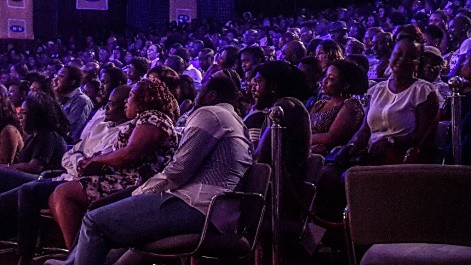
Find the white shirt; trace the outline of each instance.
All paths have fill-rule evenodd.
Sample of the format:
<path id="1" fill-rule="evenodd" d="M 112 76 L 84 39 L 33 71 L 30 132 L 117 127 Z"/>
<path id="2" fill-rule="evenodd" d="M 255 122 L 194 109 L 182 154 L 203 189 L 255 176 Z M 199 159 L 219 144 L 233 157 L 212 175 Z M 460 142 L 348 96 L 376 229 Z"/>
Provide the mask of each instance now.
<path id="1" fill-rule="evenodd" d="M 183 74 L 186 75 L 190 76 L 193 79 L 194 83 L 196 89 L 199 89 L 201 87 L 202 77 L 201 71 L 200 71 L 191 64 L 190 64 L 187 69 L 183 71 Z"/>
<path id="2" fill-rule="evenodd" d="M 369 147 L 373 143 L 385 137 L 396 136 L 401 136 L 410 134 L 415 130 L 417 122 L 415 112 L 418 105 L 427 100 L 428 95 L 436 91 L 432 84 L 424 80 L 419 79 L 407 89 L 397 94 L 391 92 L 388 86 L 389 80 L 381 82 L 368 90 L 367 94 L 371 96 L 370 105 L 367 117 L 367 123 L 371 130 L 371 134 L 369 142 Z"/>
<path id="3" fill-rule="evenodd" d="M 52 180 L 57 181 L 70 181 L 78 178 L 77 166 L 80 161 L 98 154 L 106 154 L 115 151 L 115 144 L 117 141 L 118 134 L 121 128 L 125 127 L 129 122 L 129 121 L 116 126 L 111 122 L 104 122 L 104 109 L 97 110 L 97 112 L 84 129 L 81 136 L 82 141 L 73 146 L 73 148 L 66 152 L 63 156 L 62 161 L 62 165 L 67 172 L 63 174 L 59 177 Z"/>

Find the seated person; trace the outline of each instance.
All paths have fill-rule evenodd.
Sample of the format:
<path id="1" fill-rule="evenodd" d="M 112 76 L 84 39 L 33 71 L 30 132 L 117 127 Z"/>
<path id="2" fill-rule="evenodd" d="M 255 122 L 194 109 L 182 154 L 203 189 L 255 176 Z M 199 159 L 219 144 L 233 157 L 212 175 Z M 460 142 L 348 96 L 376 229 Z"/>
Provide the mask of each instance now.
<path id="1" fill-rule="evenodd" d="M 136 185 L 141 178 L 147 179 L 156 172 L 160 172 L 171 159 L 177 146 L 177 138 L 174 126 L 175 118 L 174 114 L 178 104 L 168 88 L 160 81 L 151 81 L 145 78 L 132 87 L 126 105 L 126 116 L 133 121 L 119 133 L 116 145 L 116 151 L 106 154 L 91 156 L 78 162 L 78 171 L 82 176 L 79 180 L 75 180 L 59 185 L 51 197 L 50 207 L 64 235 L 68 247 L 72 246 L 74 238 L 79 228 L 83 214 L 90 203 L 131 186 Z M 104 166 L 115 168 L 114 172 L 92 172 Z"/>
<path id="2" fill-rule="evenodd" d="M 0 164 L 7 165 L 11 164 L 16 162 L 22 149 L 24 145 L 23 139 L 21 133 L 21 126 L 13 105 L 11 101 L 9 100 L 7 92 L 3 85 L 0 85 Z"/>
<path id="3" fill-rule="evenodd" d="M 81 131 L 85 125 L 90 114 L 93 108 L 93 104 L 89 97 L 82 92 L 79 87 L 82 77 L 82 73 L 79 68 L 72 66 L 64 66 L 59 72 L 53 82 L 53 86 L 61 104 L 66 116 L 69 121 L 71 134 L 68 140 L 71 143 L 75 143 L 79 141 Z"/>
<path id="4" fill-rule="evenodd" d="M 311 134 L 311 151 L 324 155 L 334 147 L 340 145 L 346 144 L 360 126 L 364 115 L 363 107 L 358 99 L 351 97 L 354 94 L 362 94 L 368 89 L 368 82 L 366 72 L 358 66 L 352 63 L 343 60 L 339 60 L 332 63 L 328 69 L 322 85 L 322 93 L 331 99 L 318 101 L 310 110 L 312 136 Z"/>
<path id="5" fill-rule="evenodd" d="M 188 119 L 184 134 L 174 158 L 165 168 L 163 172 L 156 175 L 137 189 L 132 197 L 101 207 L 86 214 L 82 223 L 78 244 L 69 256 L 65 264 L 104 264 L 106 256 L 112 246 L 132 247 L 156 240 L 171 236 L 192 233 L 200 233 L 203 227 L 207 210 L 212 197 L 223 192 L 234 190 L 252 163 L 252 150 L 247 130 L 240 118 L 234 110 L 234 106 L 238 101 L 238 90 L 232 81 L 225 77 L 215 77 L 208 81 L 198 95 L 196 101 L 197 108 Z M 214 220 L 210 229 L 221 230 L 222 224 L 228 221 Z"/>
<path id="6" fill-rule="evenodd" d="M 2 221 L 0 227 L 0 233 L 3 239 L 11 234 L 7 232 L 17 231 L 19 253 L 21 257 L 22 264 L 28 264 L 34 252 L 38 233 L 40 210 L 47 207 L 48 199 L 55 187 L 66 181 L 70 181 L 78 178 L 77 163 L 87 157 L 93 156 L 98 153 L 108 153 L 112 151 L 114 144 L 117 140 L 118 132 L 126 126 L 128 118 L 124 115 L 124 103 L 130 91 L 130 86 L 124 85 L 119 87 L 111 93 L 110 100 L 106 107 L 105 122 L 98 124 L 89 130 L 84 130 L 82 137 L 84 140 L 77 144 L 63 156 L 62 163 L 67 172 L 63 174 L 58 178 L 33 181 L 22 185 L 18 188 L 0 194 L 0 216 Z M 18 229 L 12 228 L 18 224 Z M 21 218 L 17 220 L 17 213 Z M 70 239 L 66 240 L 67 243 Z"/>
<path id="7" fill-rule="evenodd" d="M 20 122 L 27 136 L 24 147 L 20 153 L 17 162 L 11 165 L 5 164 L 0 165 L 0 192 L 4 192 L 17 187 L 23 184 L 37 179 L 40 172 L 49 169 L 60 169 L 61 161 L 62 156 L 66 150 L 65 138 L 68 132 L 68 121 L 61 108 L 56 101 L 49 96 L 38 92 L 37 94 L 28 96 L 24 102 L 20 114 Z"/>
<path id="8" fill-rule="evenodd" d="M 282 135 L 282 156 L 284 172 L 283 175 L 285 181 L 294 187 L 294 191 L 299 191 L 302 187 L 306 171 L 306 164 L 309 152 L 311 133 L 309 114 L 302 102 L 309 96 L 309 91 L 303 74 L 298 68 L 285 62 L 277 61 L 266 63 L 258 67 L 255 77 L 256 84 L 254 95 L 259 109 L 271 108 L 275 106 L 279 106 L 283 108 L 284 115 L 281 122 L 281 126 L 285 128 Z M 261 130 L 261 136 L 259 144 L 255 152 L 255 157 L 259 162 L 271 164 L 271 130 L 268 126 L 268 115 Z M 287 189 L 282 203 L 285 210 L 283 218 L 295 219 L 295 221 L 301 221 L 298 219 L 300 210 L 294 194 L 292 189 Z"/>
<path id="9" fill-rule="evenodd" d="M 444 63 L 445 63 L 440 51 L 437 47 L 426 46 L 423 54 L 421 67 L 419 70 L 419 78 L 423 79 L 433 84 L 436 89 L 437 95 L 439 101 L 439 105 L 442 106 L 444 103 L 447 97 L 451 96 L 451 91 L 449 87 L 446 83 L 441 80 L 440 76 Z"/>
<path id="10" fill-rule="evenodd" d="M 418 42 L 411 38 L 404 38 L 396 42 L 390 59 L 391 77 L 387 80 L 379 83 L 366 92 L 371 96 L 369 106 L 363 124 L 347 145 L 340 150 L 336 159 L 341 165 L 323 167 L 323 173 L 318 183 L 318 191 L 315 204 L 317 213 L 325 219 L 340 221 L 345 204 L 345 194 L 342 174 L 346 169 L 344 162 L 357 155 L 360 150 L 367 148 L 367 164 L 378 165 L 403 163 L 406 152 L 409 148 L 415 147 L 425 136 L 430 127 L 434 125 L 434 120 L 438 111 L 438 104 L 437 95 L 433 86 L 429 82 L 416 78 L 414 74 L 417 70 L 423 49 L 423 44 Z M 434 134 L 430 134 L 425 140 L 425 144 L 421 146 L 424 152 L 420 162 L 428 162 L 433 150 L 426 150 L 433 145 Z"/>

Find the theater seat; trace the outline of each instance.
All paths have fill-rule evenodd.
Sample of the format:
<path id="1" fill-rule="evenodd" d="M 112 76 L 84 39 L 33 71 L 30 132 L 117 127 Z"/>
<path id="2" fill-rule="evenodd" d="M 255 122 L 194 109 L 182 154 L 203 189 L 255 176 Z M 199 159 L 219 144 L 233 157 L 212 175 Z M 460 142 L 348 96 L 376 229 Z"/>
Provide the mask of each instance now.
<path id="1" fill-rule="evenodd" d="M 201 234 L 189 234 L 170 237 L 155 241 L 139 247 L 130 250 L 123 255 L 115 264 L 121 265 L 128 264 L 144 264 L 161 261 L 161 258 L 167 258 L 176 257 L 181 258 L 183 264 L 188 264 L 188 257 L 195 258 L 208 257 L 221 260 L 226 264 L 232 264 L 237 260 L 248 256 L 254 249 L 258 233 L 262 222 L 269 179 L 271 174 L 271 167 L 265 164 L 255 164 L 246 174 L 240 191 L 230 192 L 215 196 L 212 200 L 206 218 L 205 225 Z M 227 212 L 236 212 L 227 210 L 227 206 L 231 207 L 236 206 L 240 211 L 236 229 L 228 229 L 224 232 L 215 232 L 208 229 L 210 220 L 215 217 L 227 216 Z"/>
<path id="2" fill-rule="evenodd" d="M 471 264 L 471 199 L 470 195 L 471 179 L 471 167 L 467 166 L 435 165 L 394 165 L 392 166 L 364 167 L 354 167 L 346 172 L 346 182 L 347 206 L 344 223 L 347 229 L 347 242 L 350 251 L 349 256 L 351 264 L 373 265 L 396 264 Z M 365 246 L 370 247 L 362 257 L 358 250 Z"/>
<path id="3" fill-rule="evenodd" d="M 462 246 L 442 244 L 407 243 L 399 243 L 397 244 L 378 244 L 374 245 L 366 252 L 361 261 L 361 265 L 433 265 L 442 265 L 446 264 L 463 265 L 467 265 L 471 264 L 471 247 L 466 246 Z"/>

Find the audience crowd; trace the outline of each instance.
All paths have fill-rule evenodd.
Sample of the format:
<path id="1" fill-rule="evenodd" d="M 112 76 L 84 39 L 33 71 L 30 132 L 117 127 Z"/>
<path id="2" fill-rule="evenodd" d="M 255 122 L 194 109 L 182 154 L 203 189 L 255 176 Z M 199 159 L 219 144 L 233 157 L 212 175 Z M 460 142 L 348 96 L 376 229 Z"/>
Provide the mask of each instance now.
<path id="1" fill-rule="evenodd" d="M 450 118 L 449 98 L 453 92 L 446 82 L 451 77 L 460 76 L 464 79 L 462 112 L 463 164 L 471 164 L 471 96 L 471 0 L 397 0 L 312 12 L 303 8 L 293 16 L 265 17 L 244 13 L 242 17 L 220 24 L 207 19 L 195 20 L 190 23 L 176 23 L 136 33 L 78 36 L 5 45 L 0 55 L 0 239 L 16 238 L 18 244 L 19 264 L 31 264 L 35 252 L 41 209 L 50 208 L 71 253 L 65 264 L 104 264 L 107 253 L 114 247 L 131 247 L 174 235 L 196 233 L 202 229 L 211 198 L 215 195 L 236 190 L 246 172 L 254 162 L 271 163 L 271 133 L 268 115 L 270 108 L 280 105 L 284 111 L 282 122 L 283 180 L 288 187 L 283 205 L 283 218 L 301 224 L 305 209 L 298 204 L 306 174 L 308 157 L 312 153 L 323 155 L 328 163 L 317 180 L 316 214 L 328 221 L 339 221 L 345 204 L 343 172 L 354 164 L 381 165 L 407 163 L 456 163 L 450 153 L 450 139 L 439 139 L 446 144 L 436 145 L 438 121 L 446 123 Z M 210 229 L 217 233 L 224 232 L 230 220 L 214 220 Z M 59 170 L 63 172 L 52 178 L 37 178 L 44 170 Z"/>

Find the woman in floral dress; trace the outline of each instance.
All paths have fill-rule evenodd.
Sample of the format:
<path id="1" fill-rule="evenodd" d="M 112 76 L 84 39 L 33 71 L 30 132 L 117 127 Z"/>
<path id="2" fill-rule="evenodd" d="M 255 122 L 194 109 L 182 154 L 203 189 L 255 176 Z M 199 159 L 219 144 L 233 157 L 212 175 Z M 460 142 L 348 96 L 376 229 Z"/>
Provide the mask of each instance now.
<path id="1" fill-rule="evenodd" d="M 132 87 L 126 103 L 126 116 L 134 120 L 119 133 L 115 151 L 105 155 L 94 156 L 79 162 L 78 170 L 82 176 L 80 180 L 68 182 L 57 187 L 50 199 L 50 208 L 63 233 L 66 244 L 69 249 L 73 247 L 74 240 L 80 226 L 82 217 L 90 203 L 132 186 L 162 170 L 171 159 L 177 147 L 177 137 L 174 127 L 179 105 L 163 82 L 144 79 Z"/>

